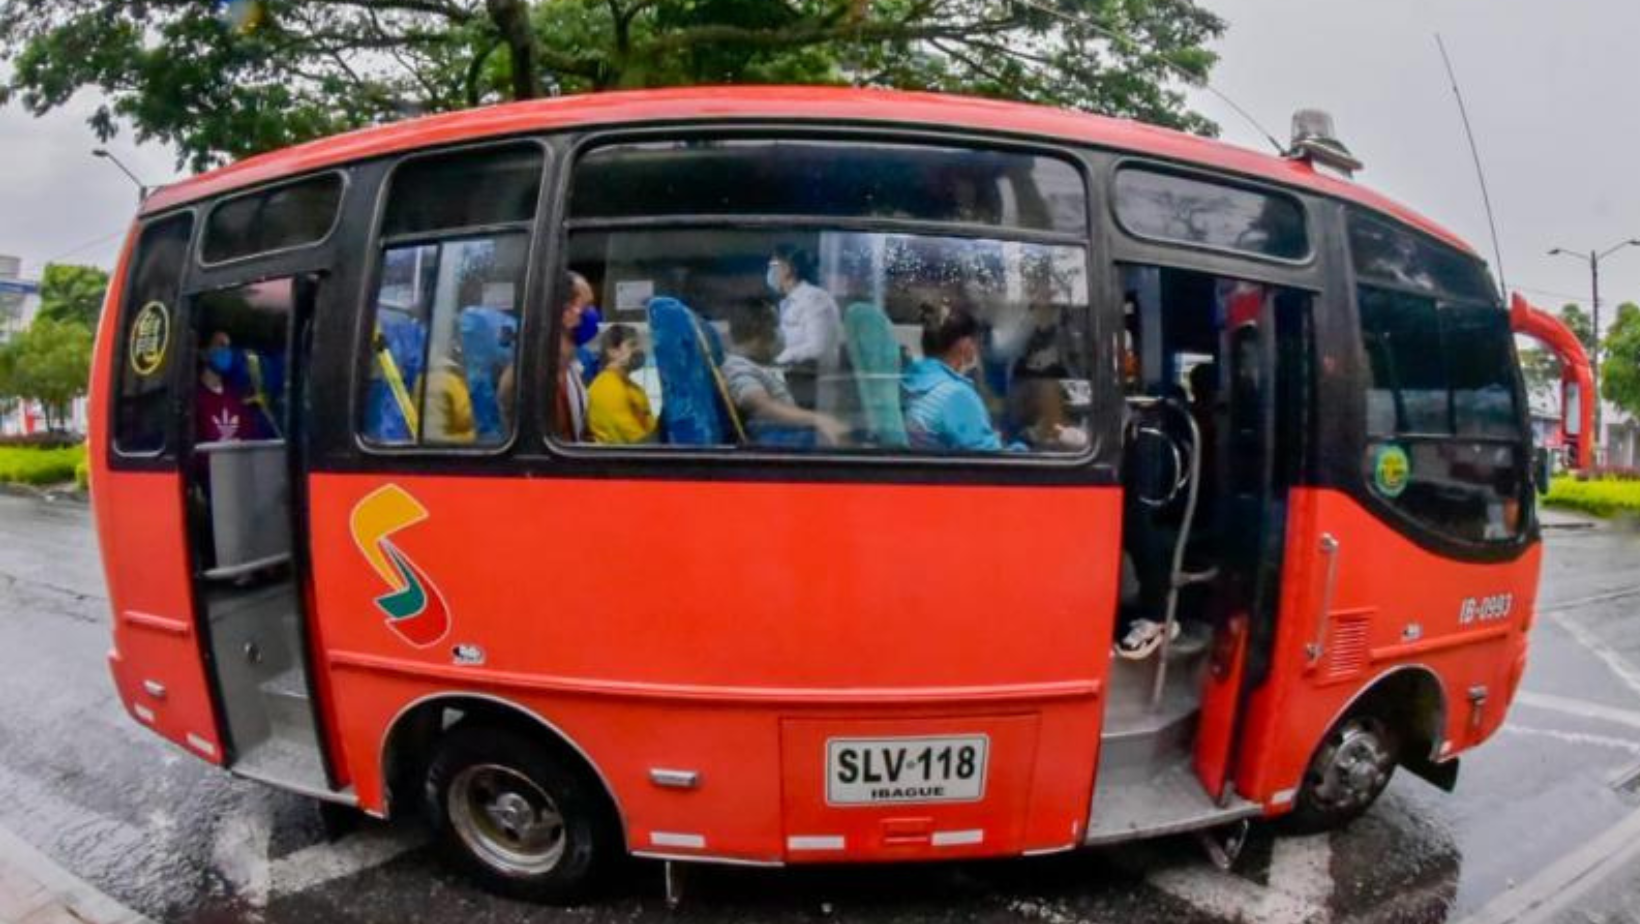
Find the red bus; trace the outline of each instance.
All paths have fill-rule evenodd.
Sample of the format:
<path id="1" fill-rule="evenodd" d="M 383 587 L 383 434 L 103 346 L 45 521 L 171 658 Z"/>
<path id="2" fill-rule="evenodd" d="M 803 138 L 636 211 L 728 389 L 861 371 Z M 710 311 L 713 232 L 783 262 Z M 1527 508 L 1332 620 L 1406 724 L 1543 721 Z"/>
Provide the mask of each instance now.
<path id="1" fill-rule="evenodd" d="M 494 889 L 546 900 L 574 900 L 614 855 L 768 865 L 1032 855 L 1286 815 L 1311 828 L 1344 823 L 1367 809 L 1398 766 L 1451 789 L 1460 755 L 1496 731 L 1522 677 L 1539 567 L 1527 411 L 1507 313 L 1480 257 L 1446 230 L 1300 156 L 1276 158 L 1130 122 L 994 101 L 847 89 L 730 88 L 560 98 L 418 119 L 259 156 L 157 191 L 143 205 L 116 272 L 95 353 L 92 494 L 113 609 L 112 676 L 134 720 L 233 773 L 380 816 L 425 809 L 450 856 Z"/>

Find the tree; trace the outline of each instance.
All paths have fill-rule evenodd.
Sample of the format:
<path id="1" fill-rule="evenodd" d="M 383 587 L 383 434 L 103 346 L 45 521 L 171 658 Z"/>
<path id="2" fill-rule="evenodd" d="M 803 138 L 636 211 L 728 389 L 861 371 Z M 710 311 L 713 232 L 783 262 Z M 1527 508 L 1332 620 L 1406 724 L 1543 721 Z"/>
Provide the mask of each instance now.
<path id="1" fill-rule="evenodd" d="M 1560 360 L 1550 351 L 1540 347 L 1531 347 L 1520 351 L 1520 360 L 1527 387 L 1532 393 L 1542 395 L 1557 395 L 1562 372 Z M 1558 313 L 1558 318 L 1570 328 L 1592 359 L 1596 348 L 1592 317 L 1576 303 L 1566 303 Z"/>
<path id="2" fill-rule="evenodd" d="M 69 402 L 86 391 L 92 345 L 92 334 L 88 328 L 76 322 L 37 317 L 28 329 L 0 349 L 0 393 L 14 398 L 39 401 L 45 410 L 48 429 L 60 429 L 66 417 Z"/>
<path id="3" fill-rule="evenodd" d="M 38 317 L 59 321 L 72 321 L 90 329 L 95 329 L 108 283 L 108 272 L 95 267 L 64 264 L 49 264 L 44 268 L 40 285 L 40 307 Z"/>
<path id="4" fill-rule="evenodd" d="M 33 0 L 0 5 L 0 62 L 11 65 L 0 94 L 38 116 L 59 107 L 84 87 L 98 90 L 105 100 L 89 122 L 104 142 L 129 124 L 139 141 L 167 142 L 195 169 L 338 131 L 417 114 L 562 93 L 708 83 L 830 83 L 978 93 L 1079 108 L 1212 134 L 1217 127 L 1186 108 L 1182 82 L 1202 82 L 1217 59 L 1204 43 L 1222 34 L 1225 23 L 1190 0 L 261 0 Z"/>
<path id="5" fill-rule="evenodd" d="M 1601 369 L 1601 395 L 1631 415 L 1640 416 L 1640 305 L 1627 301 L 1618 307 L 1615 322 L 1608 328 L 1604 343 L 1604 358 Z"/>

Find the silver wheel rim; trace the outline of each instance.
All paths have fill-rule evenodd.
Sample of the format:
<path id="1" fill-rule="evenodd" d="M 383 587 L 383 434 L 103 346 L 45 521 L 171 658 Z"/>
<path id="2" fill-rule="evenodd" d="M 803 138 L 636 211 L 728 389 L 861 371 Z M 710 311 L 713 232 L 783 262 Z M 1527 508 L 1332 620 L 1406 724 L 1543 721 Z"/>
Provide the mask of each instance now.
<path id="1" fill-rule="evenodd" d="M 467 848 L 485 863 L 505 875 L 523 877 L 545 874 L 558 866 L 566 847 L 566 832 L 563 817 L 552 798 L 524 774 L 497 764 L 478 764 L 461 769 L 450 782 L 447 809 L 451 824 Z"/>
<path id="2" fill-rule="evenodd" d="M 1312 779 L 1312 797 L 1317 806 L 1334 811 L 1352 811 L 1369 805 L 1387 783 L 1394 766 L 1394 758 L 1381 725 L 1374 719 L 1356 718 L 1348 721 L 1328 739 L 1327 745 L 1318 756 Z"/>

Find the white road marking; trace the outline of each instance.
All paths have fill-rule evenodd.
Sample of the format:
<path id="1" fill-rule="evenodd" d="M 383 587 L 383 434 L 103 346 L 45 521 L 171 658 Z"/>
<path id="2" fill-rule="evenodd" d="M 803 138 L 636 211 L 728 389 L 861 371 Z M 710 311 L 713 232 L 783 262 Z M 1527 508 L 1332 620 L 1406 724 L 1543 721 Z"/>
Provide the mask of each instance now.
<path id="1" fill-rule="evenodd" d="M 1640 697 L 1640 670 L 1623 656 L 1604 642 L 1589 630 L 1562 613 L 1550 611 L 1548 615 L 1555 623 L 1563 628 L 1577 641 L 1604 663 L 1620 681 Z"/>
<path id="2" fill-rule="evenodd" d="M 230 815 L 219 825 L 212 847 L 212 859 L 224 878 L 234 884 L 244 898 L 254 907 L 265 907 L 270 893 L 270 881 L 268 857 L 270 830 L 266 816 L 257 810 Z"/>
<path id="3" fill-rule="evenodd" d="M 1207 914 L 1248 924 L 1325 924 L 1330 918 L 1328 903 L 1332 894 L 1330 837 L 1326 835 L 1307 837 L 1282 838 L 1275 841 L 1268 887 L 1206 865 L 1168 869 L 1153 874 L 1147 879 L 1153 886 Z"/>
<path id="4" fill-rule="evenodd" d="M 1572 744 L 1611 748 L 1625 751 L 1636 756 L 1640 756 L 1640 742 L 1607 736 L 1557 730 L 1536 728 L 1510 723 L 1501 727 L 1500 731 L 1504 733 L 1530 735 L 1551 738 L 1565 743 Z"/>
<path id="5" fill-rule="evenodd" d="M 269 875 L 272 895 L 286 895 L 296 893 L 382 865 L 426 842 L 419 834 L 401 826 L 371 825 L 333 843 L 324 843 L 305 848 L 272 862 Z"/>
<path id="6" fill-rule="evenodd" d="M 1516 702 L 1533 707 L 1594 720 L 1598 720 L 1640 729 L 1640 710 L 1628 710 L 1590 701 L 1522 690 L 1516 697 Z"/>

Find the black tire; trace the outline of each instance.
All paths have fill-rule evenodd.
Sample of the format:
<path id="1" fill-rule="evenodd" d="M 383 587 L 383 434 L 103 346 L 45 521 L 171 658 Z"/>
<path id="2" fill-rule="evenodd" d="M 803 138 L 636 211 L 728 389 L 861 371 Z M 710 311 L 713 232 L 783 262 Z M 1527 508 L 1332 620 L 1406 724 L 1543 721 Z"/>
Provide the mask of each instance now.
<path id="1" fill-rule="evenodd" d="M 1313 754 L 1295 801 L 1295 808 L 1286 820 L 1287 827 L 1295 833 L 1317 833 L 1342 828 L 1368 811 L 1390 782 L 1399 759 L 1400 740 L 1390 725 L 1371 713 L 1359 712 L 1344 716 L 1325 736 Z"/>
<path id="2" fill-rule="evenodd" d="M 441 739 L 425 776 L 425 810 L 444 857 L 491 892 L 523 900 L 551 904 L 574 904 L 590 895 L 602 873 L 622 851 L 617 820 L 598 782 L 579 766 L 559 757 L 553 748 L 509 729 L 478 725 L 460 725 Z"/>

